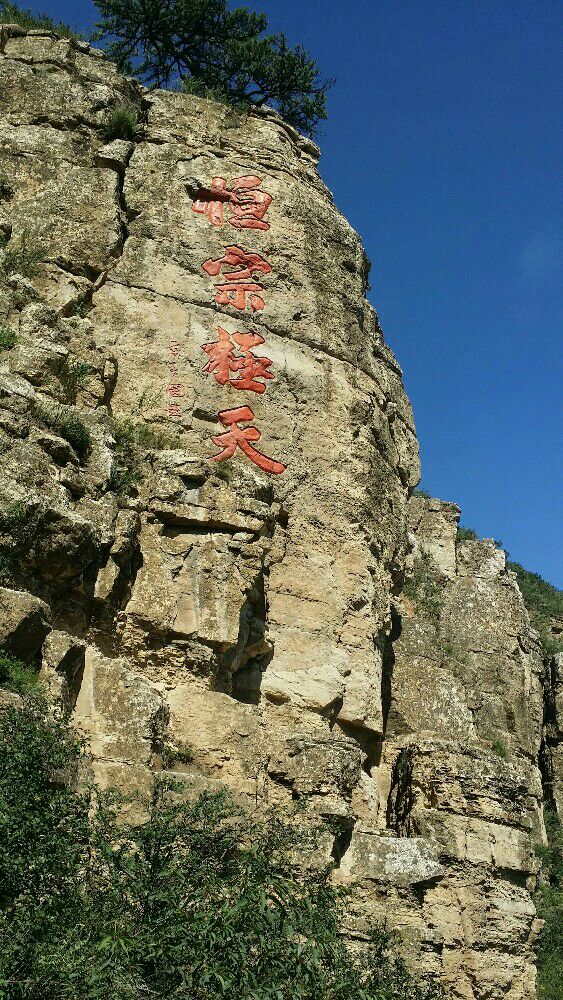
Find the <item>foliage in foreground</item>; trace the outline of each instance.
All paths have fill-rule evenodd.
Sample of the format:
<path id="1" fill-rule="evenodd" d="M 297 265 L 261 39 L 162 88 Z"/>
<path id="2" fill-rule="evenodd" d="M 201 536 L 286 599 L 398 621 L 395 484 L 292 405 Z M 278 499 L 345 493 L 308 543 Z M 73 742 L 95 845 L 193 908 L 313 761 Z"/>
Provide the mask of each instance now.
<path id="1" fill-rule="evenodd" d="M 267 17 L 240 5 L 229 11 L 228 0 L 115 0 L 95 0 L 103 19 L 98 23 L 98 40 L 107 40 L 107 52 L 126 73 L 134 70 L 145 82 L 159 86 L 182 86 L 186 91 L 239 105 L 260 106 L 267 102 L 276 107 L 284 118 L 299 129 L 311 135 L 321 119 L 326 119 L 326 93 L 331 83 L 320 81 L 316 63 L 301 46 L 289 47 L 284 34 L 266 35 Z"/>
<path id="2" fill-rule="evenodd" d="M 22 694 L 29 694 L 36 690 L 37 683 L 37 675 L 35 670 L 29 665 L 9 654 L 4 650 L 0 649 L 0 686 L 15 693 Z"/>
<path id="3" fill-rule="evenodd" d="M 0 712 L 0 999 L 5 1000 L 133 1000 L 140 997 L 178 998 L 182 1000 L 267 1000 L 434 1000 L 442 995 L 437 985 L 418 986 L 397 957 L 391 937 L 383 930 L 374 930 L 369 951 L 362 957 L 352 956 L 338 934 L 343 900 L 329 882 L 329 870 L 314 873 L 300 870 L 295 860 L 304 840 L 287 821 L 273 815 L 259 820 L 237 809 L 225 794 L 205 793 L 190 802 L 181 801 L 173 785 L 156 786 L 146 822 L 130 829 L 119 824 L 113 803 L 95 796 L 97 807 L 92 816 L 92 792 L 75 782 L 82 754 L 78 740 L 63 722 L 50 718 L 37 698 L 22 708 Z"/>
<path id="4" fill-rule="evenodd" d="M 541 887 L 536 897 L 536 903 L 539 916 L 544 919 L 545 925 L 541 935 L 538 959 L 538 991 L 540 1000 L 563 1000 L 563 827 L 555 811 L 546 809 L 545 817 L 549 843 L 547 847 L 539 847 L 537 851 L 542 861 L 542 876 Z"/>

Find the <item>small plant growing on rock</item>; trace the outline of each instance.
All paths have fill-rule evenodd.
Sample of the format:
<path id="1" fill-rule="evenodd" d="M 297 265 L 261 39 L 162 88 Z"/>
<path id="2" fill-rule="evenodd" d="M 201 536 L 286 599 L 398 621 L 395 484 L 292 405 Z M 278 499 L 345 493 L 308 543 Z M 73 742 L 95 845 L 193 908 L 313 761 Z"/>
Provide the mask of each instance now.
<path id="1" fill-rule="evenodd" d="M 87 458 L 91 445 L 91 436 L 88 429 L 77 413 L 62 406 L 47 406 L 41 403 L 36 403 L 34 408 L 36 416 L 48 427 L 69 443 L 74 449 L 81 460 Z"/>
<path id="2" fill-rule="evenodd" d="M 4 176 L 0 175 L 0 203 L 2 202 L 9 201 L 13 197 L 14 191 L 12 187 Z"/>
<path id="3" fill-rule="evenodd" d="M 137 115 L 134 109 L 127 105 L 121 105 L 111 110 L 101 127 L 102 135 L 106 142 L 117 140 L 122 140 L 135 141 L 137 130 Z"/>
<path id="4" fill-rule="evenodd" d="M 69 356 L 66 360 L 59 374 L 59 378 L 65 394 L 65 398 L 68 403 L 75 403 L 78 393 L 85 385 L 92 371 L 91 367 L 88 363 Z"/>
<path id="5" fill-rule="evenodd" d="M 23 501 L 15 501 L 0 509 L 0 581 L 7 583 L 12 582 L 17 572 L 18 557 L 30 547 L 36 534 L 39 521 L 39 513 L 36 509 L 28 508 Z"/>
<path id="6" fill-rule="evenodd" d="M 10 241 L 4 251 L 2 266 L 3 271 L 7 274 L 19 274 L 28 278 L 35 277 L 39 269 L 38 265 L 43 261 L 45 254 L 44 248 L 34 241 L 26 229 L 16 241 Z"/>
<path id="7" fill-rule="evenodd" d="M 498 756 L 504 759 L 508 758 L 508 752 L 506 746 L 502 740 L 496 737 L 492 742 L 492 751 Z"/>
<path id="8" fill-rule="evenodd" d="M 479 537 L 477 533 L 474 529 L 466 527 L 459 525 L 457 528 L 456 543 L 467 540 L 479 541 Z"/>
<path id="9" fill-rule="evenodd" d="M 429 619 L 438 634 L 439 631 L 442 602 L 440 595 L 440 586 L 438 578 L 438 572 L 429 555 L 423 552 L 415 557 L 412 576 L 405 582 L 404 593 L 413 603 L 415 608 Z"/>
<path id="10" fill-rule="evenodd" d="M 14 347 L 17 341 L 17 334 L 12 330 L 4 326 L 0 326 L 0 351 L 4 351 L 9 350 Z"/>
<path id="11" fill-rule="evenodd" d="M 167 433 L 149 424 L 142 422 L 136 423 L 128 418 L 123 418 L 115 420 L 114 431 L 114 437 L 116 443 L 109 484 L 109 489 L 121 496 L 125 496 L 143 479 L 144 471 L 142 457 L 143 450 L 164 448 L 175 443 Z"/>

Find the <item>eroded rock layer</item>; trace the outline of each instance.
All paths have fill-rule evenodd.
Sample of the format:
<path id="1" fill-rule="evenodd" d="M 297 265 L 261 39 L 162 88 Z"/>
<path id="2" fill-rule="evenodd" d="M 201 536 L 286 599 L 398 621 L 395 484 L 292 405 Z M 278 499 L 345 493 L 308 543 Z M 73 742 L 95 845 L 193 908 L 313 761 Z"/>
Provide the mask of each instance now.
<path id="1" fill-rule="evenodd" d="M 0 226 L 4 238 L 0 320 L 15 342 L 0 354 L 2 648 L 38 664 L 48 690 L 66 703 L 89 740 L 96 779 L 136 794 L 148 791 L 155 771 L 170 771 L 192 791 L 226 782 L 244 803 L 305 806 L 302 815 L 329 818 L 336 878 L 353 888 L 347 932 L 361 939 L 370 920 L 384 916 L 400 929 L 417 967 L 443 975 L 455 997 L 521 1000 L 534 996 L 534 842 L 543 837 L 540 757 L 550 760 L 551 788 L 559 793 L 556 667 L 549 673 L 549 697 L 544 699 L 541 656 L 515 581 L 493 543 L 456 543 L 456 507 L 410 495 L 419 477 L 417 441 L 400 370 L 364 297 L 368 266 L 358 237 L 336 209 L 316 170 L 317 150 L 269 111 L 246 116 L 220 105 L 175 93 L 144 91 L 83 43 L 7 27 L 0 36 Z M 102 138 L 113 107 L 133 107 L 138 121 L 135 141 Z M 544 732 L 545 699 L 550 707 L 550 729 Z"/>

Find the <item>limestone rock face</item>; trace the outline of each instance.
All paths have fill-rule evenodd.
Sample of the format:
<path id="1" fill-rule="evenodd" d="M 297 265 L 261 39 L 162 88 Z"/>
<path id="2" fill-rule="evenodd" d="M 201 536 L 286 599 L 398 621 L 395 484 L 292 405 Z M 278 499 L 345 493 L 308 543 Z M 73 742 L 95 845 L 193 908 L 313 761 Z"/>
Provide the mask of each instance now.
<path id="1" fill-rule="evenodd" d="M 398 927 L 417 969 L 442 975 L 456 997 L 521 1000 L 534 997 L 534 843 L 543 836 L 540 758 L 549 751 L 553 792 L 561 795 L 559 664 L 549 673 L 551 720 L 546 730 L 543 688 L 546 675 L 518 588 L 494 543 L 456 543 L 457 507 L 409 495 L 419 478 L 418 447 L 400 371 L 365 296 L 368 266 L 358 237 L 337 210 L 316 169 L 318 150 L 268 110 L 247 115 L 185 94 L 143 91 L 87 45 L 42 33 L 3 28 L 0 37 L 0 209 L 0 317 L 14 344 L 0 352 L 0 570 L 3 578 L 1 646 L 35 662 L 43 642 L 40 676 L 52 697 L 62 700 L 89 741 L 96 780 L 143 797 L 157 771 L 172 772 L 190 794 L 226 783 L 243 804 L 303 807 L 303 821 L 328 819 L 327 854 L 334 858 L 334 877 L 352 891 L 346 932 L 362 941 L 371 920 L 385 918 Z M 112 109 L 125 104 L 137 114 L 136 141 L 108 137 L 104 128 Z"/>
<path id="2" fill-rule="evenodd" d="M 401 636 L 395 644 L 388 723 L 382 752 L 391 772 L 389 822 L 402 836 L 421 837 L 435 846 L 444 869 L 443 877 L 428 889 L 421 907 L 425 923 L 440 934 L 442 967 L 453 997 L 525 998 L 534 995 L 534 946 L 539 926 L 530 894 L 539 865 L 533 847 L 544 838 L 542 811 L 542 778 L 538 764 L 543 730 L 543 666 L 536 634 L 532 631 L 514 575 L 505 569 L 505 556 L 492 541 L 464 541 L 456 545 L 454 530 L 460 512 L 452 505 L 413 496 L 409 503 L 409 518 L 414 540 L 414 570 L 401 602 Z"/>

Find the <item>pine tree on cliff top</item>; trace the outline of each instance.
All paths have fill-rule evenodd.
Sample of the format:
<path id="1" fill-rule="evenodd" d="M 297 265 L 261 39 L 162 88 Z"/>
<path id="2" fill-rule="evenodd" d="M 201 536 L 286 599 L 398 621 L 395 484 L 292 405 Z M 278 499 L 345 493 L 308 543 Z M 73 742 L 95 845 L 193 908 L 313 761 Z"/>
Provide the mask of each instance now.
<path id="1" fill-rule="evenodd" d="M 275 107 L 288 122 L 305 133 L 312 134 L 320 121 L 326 118 L 326 93 L 332 81 L 321 81 L 315 60 L 299 45 L 292 49 L 283 34 L 266 35 L 267 23 L 266 16 L 241 7 L 229 11 L 227 0 L 96 0 L 103 19 L 97 24 L 97 40 L 108 40 L 107 52 L 122 70 L 133 71 L 149 85 L 161 87 L 179 86 L 189 93 L 246 105 L 262 106 L 267 103 Z"/>

